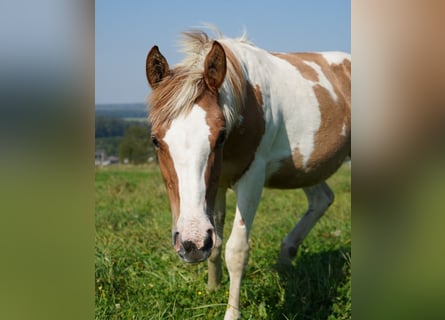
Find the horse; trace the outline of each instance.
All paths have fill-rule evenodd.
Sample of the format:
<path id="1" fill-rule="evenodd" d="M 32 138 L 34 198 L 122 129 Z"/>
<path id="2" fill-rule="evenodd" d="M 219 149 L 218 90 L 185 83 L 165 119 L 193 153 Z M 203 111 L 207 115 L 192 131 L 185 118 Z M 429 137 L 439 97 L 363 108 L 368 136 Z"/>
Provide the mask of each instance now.
<path id="1" fill-rule="evenodd" d="M 254 45 L 244 34 L 238 38 L 227 38 L 218 31 L 213 40 L 203 30 L 190 30 L 183 33 L 181 42 L 186 56 L 183 61 L 171 68 L 157 46 L 152 47 L 146 58 L 146 76 L 152 90 L 147 99 L 152 142 L 157 153 L 161 174 L 165 183 L 172 215 L 172 244 L 179 257 L 188 264 L 208 260 L 208 289 L 219 288 L 222 276 L 222 248 L 226 206 L 226 191 L 230 188 L 234 190 L 236 197 L 236 210 L 231 233 L 226 243 L 225 260 L 230 280 L 228 304 L 224 320 L 240 319 L 240 290 L 242 278 L 249 256 L 249 234 L 264 187 L 281 189 L 302 188 L 308 200 L 308 210 L 281 243 L 279 262 L 287 264 L 295 257 L 299 246 L 308 233 L 334 200 L 334 193 L 325 182 L 342 164 L 351 151 L 351 90 L 350 86 L 351 62 L 350 54 L 341 52 L 299 53 L 287 53 L 269 52 Z"/>

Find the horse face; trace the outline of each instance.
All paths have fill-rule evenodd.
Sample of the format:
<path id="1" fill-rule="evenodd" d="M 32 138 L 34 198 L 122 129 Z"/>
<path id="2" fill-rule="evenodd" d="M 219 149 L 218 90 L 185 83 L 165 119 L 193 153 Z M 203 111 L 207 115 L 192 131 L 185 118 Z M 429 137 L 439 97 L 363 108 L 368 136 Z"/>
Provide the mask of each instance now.
<path id="1" fill-rule="evenodd" d="M 166 185 L 173 217 L 172 235 L 174 249 L 185 262 L 199 262 L 208 258 L 215 244 L 216 240 L 213 218 L 213 213 L 222 161 L 222 149 L 226 134 L 224 116 L 218 104 L 218 90 L 224 79 L 226 71 L 226 57 L 222 46 L 215 41 L 204 62 L 203 78 L 198 97 L 192 100 L 193 104 L 188 112 L 182 112 L 174 118 L 155 122 L 152 128 L 152 137 L 153 143 L 157 149 L 161 172 Z M 178 103 L 170 101 L 171 91 L 178 89 L 176 81 L 181 76 L 170 70 L 166 60 L 155 45 L 147 56 L 147 78 L 151 86 L 160 97 L 155 102 L 154 110 L 158 115 L 167 110 L 166 105 L 177 107 Z"/>
<path id="2" fill-rule="evenodd" d="M 213 218 L 213 213 L 219 177 L 221 171 L 223 143 L 226 135 L 224 118 L 217 104 L 216 99 L 212 94 L 207 94 L 196 102 L 190 112 L 173 120 L 168 128 L 152 132 L 155 145 L 158 151 L 158 157 L 163 178 L 168 191 L 173 217 L 172 235 L 174 248 L 181 258 L 187 262 L 199 262 L 205 260 L 210 254 L 216 242 Z"/>

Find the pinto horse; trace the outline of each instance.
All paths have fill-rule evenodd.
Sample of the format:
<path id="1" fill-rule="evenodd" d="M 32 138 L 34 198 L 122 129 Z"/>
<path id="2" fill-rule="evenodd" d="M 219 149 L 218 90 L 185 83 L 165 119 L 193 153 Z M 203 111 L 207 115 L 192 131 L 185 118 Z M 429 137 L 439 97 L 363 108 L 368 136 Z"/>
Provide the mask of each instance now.
<path id="1" fill-rule="evenodd" d="M 308 210 L 282 242 L 279 261 L 289 263 L 296 254 L 298 246 L 334 200 L 334 195 L 325 180 L 335 172 L 350 153 L 351 132 L 350 89 L 351 60 L 349 54 L 338 52 L 314 53 L 273 53 L 256 47 L 243 36 L 237 39 L 227 38 L 218 33 L 216 41 L 200 30 L 183 33 L 182 43 L 187 57 L 172 69 L 156 45 L 149 51 L 146 61 L 146 75 L 152 90 L 149 99 L 152 141 L 157 152 L 160 168 L 166 187 L 172 213 L 172 238 L 174 249 L 185 262 L 200 262 L 208 259 L 208 285 L 211 290 L 219 286 L 222 276 L 221 255 L 227 189 L 232 188 L 236 195 L 236 211 L 231 234 L 226 244 L 225 259 L 230 278 L 230 290 L 225 319 L 240 319 L 240 289 L 242 276 L 249 257 L 249 234 L 264 187 L 285 189 L 302 187 L 308 200 Z"/>

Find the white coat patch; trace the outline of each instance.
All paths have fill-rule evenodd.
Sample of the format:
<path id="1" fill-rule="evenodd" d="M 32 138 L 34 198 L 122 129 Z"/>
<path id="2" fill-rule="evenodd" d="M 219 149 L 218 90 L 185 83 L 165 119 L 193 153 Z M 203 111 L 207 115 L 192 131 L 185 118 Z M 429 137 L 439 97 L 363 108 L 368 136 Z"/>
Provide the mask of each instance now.
<path id="1" fill-rule="evenodd" d="M 343 63 L 345 59 L 350 61 L 351 57 L 350 55 L 343 52 L 323 52 L 322 55 L 325 59 L 330 65 L 334 64 L 338 64 L 336 65 Z"/>
<path id="2" fill-rule="evenodd" d="M 346 125 L 347 124 L 343 123 L 341 134 L 342 136 L 346 136 Z"/>

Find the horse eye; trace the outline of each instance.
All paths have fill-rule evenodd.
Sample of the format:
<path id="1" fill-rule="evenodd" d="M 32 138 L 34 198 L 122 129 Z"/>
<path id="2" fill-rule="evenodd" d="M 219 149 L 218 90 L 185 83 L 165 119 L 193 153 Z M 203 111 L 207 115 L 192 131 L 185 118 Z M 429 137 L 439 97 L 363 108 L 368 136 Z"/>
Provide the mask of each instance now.
<path id="1" fill-rule="evenodd" d="M 219 134 L 219 135 L 216 142 L 216 147 L 220 147 L 224 142 L 226 137 L 226 131 L 224 128 Z"/>
<path id="2" fill-rule="evenodd" d="M 161 146 L 160 145 L 159 141 L 155 135 L 153 135 L 151 136 L 152 142 L 153 144 L 156 149 L 157 149 Z"/>

